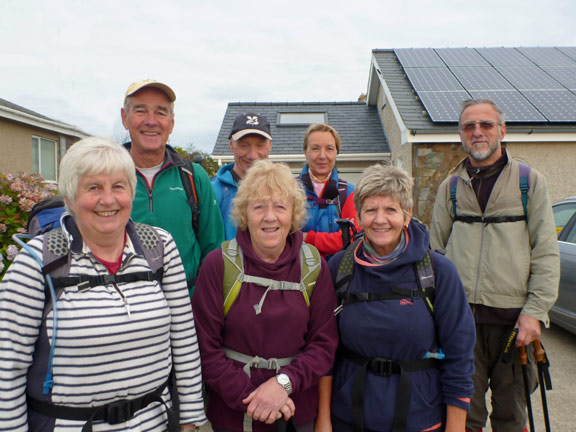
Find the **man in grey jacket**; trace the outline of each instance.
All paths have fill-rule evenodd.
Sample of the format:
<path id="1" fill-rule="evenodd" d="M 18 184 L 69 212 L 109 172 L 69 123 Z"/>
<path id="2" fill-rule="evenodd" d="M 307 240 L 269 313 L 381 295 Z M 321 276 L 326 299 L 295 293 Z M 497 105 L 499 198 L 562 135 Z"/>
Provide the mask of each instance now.
<path id="1" fill-rule="evenodd" d="M 516 357 L 511 365 L 502 362 L 501 355 L 506 340 L 513 328 L 517 329 L 516 346 L 530 346 L 531 342 L 540 337 L 542 325 L 549 326 L 548 311 L 556 300 L 559 280 L 559 257 L 553 215 L 545 179 L 539 172 L 511 159 L 501 143 L 506 133 L 504 114 L 492 101 L 485 99 L 472 99 L 463 103 L 459 121 L 459 132 L 463 149 L 469 156 L 459 163 L 448 178 L 441 183 L 436 199 L 431 225 L 431 245 L 433 249 L 445 249 L 449 258 L 457 265 L 476 322 L 477 340 L 475 348 L 475 390 L 467 420 L 467 431 L 481 431 L 486 423 L 488 412 L 485 402 L 485 394 L 489 387 L 492 393 L 491 427 L 496 431 L 526 431 L 526 404 L 520 363 Z M 536 383 L 535 362 L 529 365 L 529 381 L 534 390 Z"/>

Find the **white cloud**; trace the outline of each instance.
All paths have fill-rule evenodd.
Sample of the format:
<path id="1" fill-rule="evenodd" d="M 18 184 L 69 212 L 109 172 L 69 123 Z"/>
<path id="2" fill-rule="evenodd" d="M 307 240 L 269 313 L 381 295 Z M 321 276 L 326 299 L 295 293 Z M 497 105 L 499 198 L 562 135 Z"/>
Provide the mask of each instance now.
<path id="1" fill-rule="evenodd" d="M 373 48 L 491 46 L 527 46 L 576 45 L 573 23 L 576 16 L 576 4 L 569 0 L 518 0 L 478 2 L 411 0 L 401 2 L 332 0 L 256 3 L 227 0 L 208 2 L 196 0 L 164 1 L 103 0 L 93 3 L 64 0 L 49 2 L 41 0 L 5 0 L 0 18 L 0 61 L 3 79 L 0 83 L 0 97 L 58 120 L 75 125 L 89 133 L 107 136 L 122 136 L 119 112 L 125 90 L 132 81 L 153 77 L 170 85 L 176 90 L 176 125 L 172 138 L 174 144 L 182 146 L 192 143 L 207 152 L 212 149 L 228 102 L 249 101 L 333 101 L 354 100 L 366 90 L 371 52 Z"/>

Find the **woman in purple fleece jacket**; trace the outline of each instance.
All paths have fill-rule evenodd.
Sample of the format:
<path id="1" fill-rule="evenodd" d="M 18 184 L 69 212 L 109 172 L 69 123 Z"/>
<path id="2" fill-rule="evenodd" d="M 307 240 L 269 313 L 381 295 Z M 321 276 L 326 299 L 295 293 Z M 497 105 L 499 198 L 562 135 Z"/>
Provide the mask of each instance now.
<path id="1" fill-rule="evenodd" d="M 223 283 L 224 265 L 222 250 L 218 249 L 208 255 L 202 266 L 192 301 L 201 355 L 203 374 L 209 393 L 207 414 L 215 431 L 274 431 L 274 422 L 282 417 L 287 420 L 292 417 L 297 431 L 312 431 L 318 411 L 318 381 L 331 370 L 338 341 L 337 328 L 333 312 L 337 302 L 326 262 L 322 258 L 321 267 L 308 307 L 302 291 L 270 290 L 256 283 L 243 283 L 240 292 L 228 312 L 224 313 Z M 253 166 L 240 186 L 234 202 L 233 216 L 238 220 L 237 242 L 243 254 L 245 274 L 274 280 L 300 283 L 301 276 L 300 257 L 303 235 L 298 229 L 302 226 L 306 212 L 306 197 L 287 166 L 263 160 Z M 264 368 L 246 367 L 246 362 L 256 357 L 260 359 L 279 359 L 279 367 Z M 259 314 L 254 306 L 259 304 L 262 306 Z"/>

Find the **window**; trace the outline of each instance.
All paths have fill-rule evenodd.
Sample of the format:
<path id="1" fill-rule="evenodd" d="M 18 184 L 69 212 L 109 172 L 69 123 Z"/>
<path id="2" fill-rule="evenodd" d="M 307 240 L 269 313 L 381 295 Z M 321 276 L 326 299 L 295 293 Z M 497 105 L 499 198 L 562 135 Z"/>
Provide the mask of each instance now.
<path id="1" fill-rule="evenodd" d="M 57 181 L 57 160 L 58 150 L 56 141 L 38 137 L 32 137 L 33 163 L 34 171 L 38 173 L 48 181 Z"/>
<path id="2" fill-rule="evenodd" d="M 574 202 L 570 202 L 559 204 L 553 206 L 553 210 L 557 235 L 562 230 L 571 218 L 574 213 L 576 213 L 576 201 Z"/>
<path id="3" fill-rule="evenodd" d="M 326 113 L 322 112 L 286 112 L 282 113 L 279 113 L 277 125 L 308 125 L 316 123 L 326 123 Z"/>

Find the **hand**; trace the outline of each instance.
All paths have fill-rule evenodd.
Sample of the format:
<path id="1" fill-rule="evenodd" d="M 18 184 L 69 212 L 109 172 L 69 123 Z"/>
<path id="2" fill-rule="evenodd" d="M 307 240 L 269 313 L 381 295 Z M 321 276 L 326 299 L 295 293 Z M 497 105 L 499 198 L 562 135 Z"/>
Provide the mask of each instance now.
<path id="1" fill-rule="evenodd" d="M 533 317 L 529 315 L 521 313 L 515 325 L 515 328 L 518 328 L 518 334 L 516 338 L 516 345 L 517 347 L 529 345 L 532 341 L 539 338 L 541 334 L 541 326 L 540 321 Z"/>
<path id="2" fill-rule="evenodd" d="M 276 377 L 273 377 L 262 384 L 242 401 L 244 404 L 248 404 L 247 415 L 253 419 L 259 421 L 269 424 L 273 423 L 283 415 L 293 414 L 294 410 L 292 401 L 292 407 L 288 402 L 289 399 L 287 391 L 277 382 Z"/>

